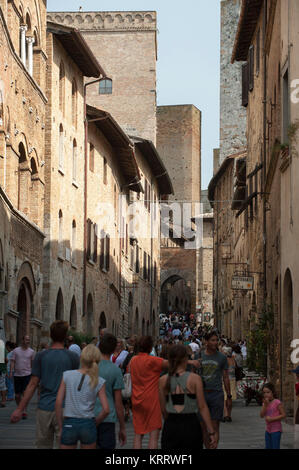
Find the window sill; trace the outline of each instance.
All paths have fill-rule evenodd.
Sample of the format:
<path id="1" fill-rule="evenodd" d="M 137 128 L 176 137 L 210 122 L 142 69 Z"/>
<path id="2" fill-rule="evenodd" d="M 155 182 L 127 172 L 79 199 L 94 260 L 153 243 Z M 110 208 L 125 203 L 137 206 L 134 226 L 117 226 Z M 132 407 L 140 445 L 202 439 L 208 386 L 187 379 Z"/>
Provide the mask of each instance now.
<path id="1" fill-rule="evenodd" d="M 60 262 L 64 262 L 65 261 L 65 257 L 64 259 L 61 255 L 58 255 L 58 259 Z"/>
<path id="2" fill-rule="evenodd" d="M 76 270 L 78 269 L 77 265 L 73 263 L 72 264 L 72 268 Z"/>
<path id="3" fill-rule="evenodd" d="M 96 264 L 92 259 L 89 259 L 87 260 L 90 265 L 94 267 Z"/>
<path id="4" fill-rule="evenodd" d="M 108 274 L 108 270 L 105 268 L 100 268 L 102 272 L 106 273 L 107 274 Z"/>
<path id="5" fill-rule="evenodd" d="M 59 168 L 58 171 L 63 177 L 65 174 L 62 168 Z"/>
<path id="6" fill-rule="evenodd" d="M 72 181 L 72 185 L 77 189 L 79 188 L 78 184 L 74 181 Z"/>

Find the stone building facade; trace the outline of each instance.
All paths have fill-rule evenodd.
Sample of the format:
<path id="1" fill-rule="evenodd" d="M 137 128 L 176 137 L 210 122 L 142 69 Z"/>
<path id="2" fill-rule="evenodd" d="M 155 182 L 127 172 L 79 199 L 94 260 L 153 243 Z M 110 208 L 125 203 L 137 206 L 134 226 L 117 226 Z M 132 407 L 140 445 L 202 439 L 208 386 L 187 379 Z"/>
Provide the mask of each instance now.
<path id="1" fill-rule="evenodd" d="M 241 93 L 242 65 L 239 63 L 231 64 L 231 55 L 238 23 L 239 14 L 241 5 L 241 0 L 221 0 L 221 23 L 220 46 L 220 106 L 221 110 L 220 115 L 220 156 L 219 163 L 221 164 L 225 158 L 246 148 L 246 110 L 242 107 L 241 100 Z"/>
<path id="2" fill-rule="evenodd" d="M 157 111 L 157 148 L 168 170 L 174 186 L 174 195 L 169 198 L 170 223 L 172 224 L 172 234 L 168 237 L 162 233 L 161 288 L 163 303 L 162 307 L 174 310 L 179 306 L 179 311 L 196 312 L 200 294 L 198 283 L 199 277 L 199 265 L 197 261 L 199 246 L 188 246 L 188 240 L 192 237 L 190 232 L 196 228 L 191 218 L 200 214 L 201 168 L 201 112 L 194 105 L 176 105 L 172 106 L 158 106 Z"/>
<path id="3" fill-rule="evenodd" d="M 156 12 L 152 11 L 134 12 L 97 12 L 48 12 L 48 20 L 52 21 L 79 29 L 96 57 L 107 73 L 108 81 L 104 81 L 101 91 L 98 83 L 88 89 L 88 100 L 95 106 L 110 112 L 128 134 L 142 137 L 156 143 L 156 72 L 157 50 L 157 35 Z"/>
<path id="4" fill-rule="evenodd" d="M 231 204 L 227 218 L 214 208 L 218 234 L 233 226 L 230 259 L 230 265 L 244 267 L 240 270 L 254 278 L 253 290 L 237 291 L 232 297 L 233 319 L 226 322 L 225 306 L 218 302 L 219 315 L 218 320 L 225 333 L 236 339 L 247 337 L 250 349 L 257 350 L 252 341 L 263 342 L 266 353 L 263 358 L 259 352 L 257 365 L 266 367 L 268 378 L 274 382 L 286 409 L 288 420 L 294 416 L 294 376 L 291 371 L 297 358 L 292 358 L 292 342 L 298 335 L 297 309 L 295 288 L 297 270 L 295 253 L 298 242 L 295 207 L 298 201 L 294 179 L 297 169 L 296 165 L 298 126 L 296 75 L 298 67 L 296 52 L 298 45 L 297 36 L 298 3 L 291 1 L 257 1 L 253 3 L 243 0 L 241 7 L 232 54 L 232 63 L 242 63 L 242 105 L 246 108 L 247 126 L 247 152 L 234 159 L 234 169 L 231 161 L 223 171 L 226 159 L 210 183 L 209 199 L 224 201 L 220 188 L 226 185 L 225 176 L 231 167 L 228 179 L 228 188 L 231 192 Z M 232 270 L 228 270 L 223 282 L 227 287 L 222 286 L 217 296 L 225 297 L 225 291 L 229 292 L 229 279 Z M 220 256 L 220 246 L 215 243 L 215 264 Z"/>
<path id="5" fill-rule="evenodd" d="M 1 274 L 0 317 L 3 320 L 7 338 L 18 342 L 24 334 L 31 334 L 33 345 L 37 345 L 41 336 L 42 318 L 41 304 L 43 277 L 42 269 L 43 263 L 43 244 L 44 238 L 43 223 L 45 129 L 45 117 L 47 101 L 45 86 L 46 80 L 46 30 L 45 26 L 46 8 L 44 1 L 28 1 L 23 7 L 13 1 L 2 0 L 0 6 L 0 40 L 1 50 L 0 65 L 1 69 L 0 84 L 0 183 L 1 187 L 0 202 L 1 212 L 0 241 Z"/>
<path id="6" fill-rule="evenodd" d="M 144 58 L 140 75 L 123 101 L 121 91 L 125 76 L 120 74 L 112 93 L 102 94 L 102 79 L 108 76 L 78 29 L 66 24 L 46 21 L 46 2 L 27 3 L 24 10 L 12 2 L 0 1 L 0 41 L 3 52 L 0 59 L 2 73 L 0 80 L 0 207 L 2 223 L 0 227 L 0 322 L 4 324 L 5 338 L 19 342 L 24 333 L 30 333 L 33 347 L 37 347 L 41 339 L 49 336 L 49 325 L 56 319 L 67 319 L 72 329 L 96 336 L 100 327 L 106 326 L 114 333 L 123 337 L 133 333 L 158 334 L 158 318 L 160 291 L 160 201 L 174 192 L 166 169 L 154 145 L 156 137 L 155 86 L 156 40 L 156 19 L 154 13 L 132 13 L 106 16 L 108 26 L 112 17 L 119 26 L 119 18 L 125 18 L 124 24 L 112 31 L 107 25 L 107 32 L 128 33 L 106 37 L 111 47 L 111 54 L 105 50 L 107 66 L 118 63 L 112 52 L 119 50 L 113 38 L 125 45 L 128 40 L 134 49 L 136 36 L 148 43 L 149 56 Z M 97 80 L 97 94 L 108 101 L 97 108 L 89 81 Z M 119 123 L 109 111 L 122 109 Z M 104 13 L 95 16 L 96 23 Z M 132 28 L 132 17 L 138 26 Z M 89 98 L 93 106 L 86 104 Z M 118 69 L 112 69 L 115 76 Z"/>
<path id="7" fill-rule="evenodd" d="M 294 375 L 288 371 L 298 365 L 298 357 L 291 363 L 291 353 L 293 352 L 292 341 L 299 338 L 298 308 L 299 304 L 298 292 L 296 288 L 299 278 L 299 265 L 297 253 L 299 236 L 298 225 L 298 209 L 299 195 L 297 177 L 299 173 L 298 156 L 298 124 L 299 120 L 298 101 L 298 80 L 299 74 L 298 51 L 299 46 L 298 33 L 298 23 L 299 7 L 298 2 L 292 0 L 288 2 L 282 0 L 276 3 L 275 18 L 280 15 L 281 41 L 280 57 L 281 121 L 281 144 L 288 144 L 287 148 L 283 147 L 279 155 L 278 163 L 281 174 L 280 179 L 281 186 L 280 193 L 280 239 L 278 239 L 281 263 L 280 280 L 278 287 L 278 299 L 281 303 L 281 329 L 280 336 L 281 340 L 280 355 L 282 391 L 282 398 L 288 401 L 289 413 L 294 414 L 297 400 L 294 395 Z"/>

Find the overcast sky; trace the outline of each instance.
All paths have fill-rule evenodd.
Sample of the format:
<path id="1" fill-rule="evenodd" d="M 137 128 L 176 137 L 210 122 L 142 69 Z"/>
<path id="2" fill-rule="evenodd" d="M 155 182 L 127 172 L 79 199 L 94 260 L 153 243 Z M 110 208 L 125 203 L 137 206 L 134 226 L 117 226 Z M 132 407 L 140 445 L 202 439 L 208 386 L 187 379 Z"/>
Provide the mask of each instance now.
<path id="1" fill-rule="evenodd" d="M 158 105 L 193 104 L 202 111 L 202 189 L 206 189 L 212 176 L 213 168 L 213 148 L 219 147 L 219 87 L 220 65 L 220 0 L 97 0 L 48 0 L 47 5 L 48 11 L 77 11 L 81 5 L 84 11 L 137 11 L 152 10 L 157 11 L 158 31 L 157 93 Z"/>

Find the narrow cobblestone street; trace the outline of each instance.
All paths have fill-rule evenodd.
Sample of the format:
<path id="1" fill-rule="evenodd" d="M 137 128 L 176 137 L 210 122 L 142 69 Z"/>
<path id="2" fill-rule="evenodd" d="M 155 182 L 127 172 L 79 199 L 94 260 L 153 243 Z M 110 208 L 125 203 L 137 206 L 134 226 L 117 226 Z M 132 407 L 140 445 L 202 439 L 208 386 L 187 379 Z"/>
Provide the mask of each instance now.
<path id="1" fill-rule="evenodd" d="M 264 420 L 259 418 L 260 407 L 253 403 L 246 408 L 243 400 L 238 399 L 234 404 L 233 412 L 232 416 L 233 422 L 221 424 L 221 435 L 219 449 L 264 449 Z M 8 402 L 6 408 L 0 409 L 0 449 L 35 449 L 35 411 L 37 403 L 36 397 L 28 407 L 28 419 L 15 424 L 10 424 L 10 414 L 15 408 L 15 402 Z M 282 438 L 281 449 L 294 449 L 299 447 L 299 439 L 295 443 L 294 427 L 283 423 L 283 434 Z M 133 439 L 134 433 L 131 419 L 126 425 L 127 433 L 127 444 L 122 449 L 132 449 L 133 445 Z M 144 448 L 146 448 L 148 440 L 146 436 L 144 440 Z"/>

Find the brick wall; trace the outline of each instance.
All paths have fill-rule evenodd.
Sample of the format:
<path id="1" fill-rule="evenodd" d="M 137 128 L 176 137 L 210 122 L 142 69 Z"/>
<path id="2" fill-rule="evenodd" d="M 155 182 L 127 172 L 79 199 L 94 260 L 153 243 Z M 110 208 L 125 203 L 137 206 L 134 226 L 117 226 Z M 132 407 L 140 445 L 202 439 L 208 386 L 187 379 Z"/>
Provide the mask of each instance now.
<path id="1" fill-rule="evenodd" d="M 48 19 L 55 22 L 78 28 L 82 33 L 88 44 L 109 78 L 113 79 L 113 91 L 111 95 L 99 95 L 98 84 L 88 88 L 88 100 L 93 105 L 110 112 L 128 134 L 141 136 L 156 143 L 156 27 L 156 12 L 94 12 L 82 13 L 58 12 L 54 13 L 48 12 Z"/>

